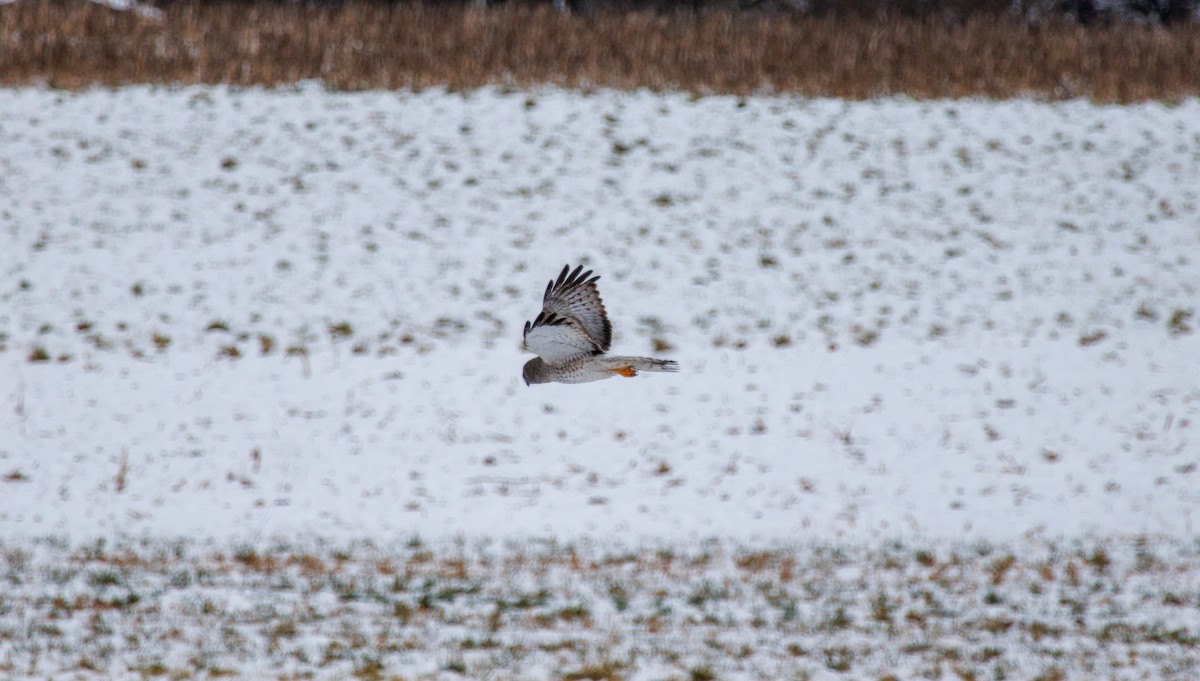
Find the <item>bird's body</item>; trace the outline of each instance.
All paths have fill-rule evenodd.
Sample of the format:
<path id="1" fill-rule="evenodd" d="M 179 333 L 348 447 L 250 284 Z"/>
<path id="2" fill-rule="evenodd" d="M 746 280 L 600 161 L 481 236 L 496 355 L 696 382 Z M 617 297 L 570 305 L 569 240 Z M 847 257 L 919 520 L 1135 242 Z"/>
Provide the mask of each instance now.
<path id="1" fill-rule="evenodd" d="M 618 376 L 635 377 L 640 371 L 661 372 L 679 371 L 675 361 L 650 358 L 605 355 L 611 343 L 612 329 L 595 283 L 600 277 L 590 277 L 591 271 L 581 273 L 582 265 L 571 271 L 569 265 L 564 267 L 557 280 L 550 280 L 543 298 L 543 309 L 533 322 L 526 322 L 524 332 L 524 347 L 539 356 L 526 363 L 523 369 L 523 378 L 527 384 L 556 382 L 565 383 L 584 383 Z"/>
<path id="2" fill-rule="evenodd" d="M 554 366 L 548 365 L 540 358 L 535 358 L 528 361 L 523 370 L 523 376 L 528 384 L 553 382 L 568 383 L 585 383 L 610 378 L 619 375 L 631 377 L 641 371 L 674 372 L 678 371 L 677 363 L 671 360 L 637 357 L 600 355 L 592 357 L 580 357 Z"/>

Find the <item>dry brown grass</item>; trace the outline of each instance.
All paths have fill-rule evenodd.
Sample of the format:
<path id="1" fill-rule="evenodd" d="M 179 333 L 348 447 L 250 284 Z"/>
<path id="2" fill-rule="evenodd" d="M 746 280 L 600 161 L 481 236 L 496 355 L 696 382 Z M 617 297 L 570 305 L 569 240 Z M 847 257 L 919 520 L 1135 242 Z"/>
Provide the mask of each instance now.
<path id="1" fill-rule="evenodd" d="M 1034 25 L 1015 18 L 977 15 L 955 22 L 929 18 L 830 16 L 772 16 L 764 13 L 715 11 L 699 13 L 626 12 L 583 17 L 560 14 L 547 6 L 509 5 L 486 9 L 441 5 L 352 3 L 334 6 L 191 3 L 169 4 L 157 20 L 88 3 L 27 0 L 0 7 L 0 85 L 45 84 L 62 88 L 139 83 L 277 85 L 315 79 L 342 90 L 438 87 L 465 89 L 491 84 L 670 89 L 707 93 L 779 92 L 861 98 L 901 93 L 920 98 L 976 96 L 1090 97 L 1102 101 L 1172 99 L 1200 94 L 1200 27 L 1084 26 L 1064 22 Z"/>

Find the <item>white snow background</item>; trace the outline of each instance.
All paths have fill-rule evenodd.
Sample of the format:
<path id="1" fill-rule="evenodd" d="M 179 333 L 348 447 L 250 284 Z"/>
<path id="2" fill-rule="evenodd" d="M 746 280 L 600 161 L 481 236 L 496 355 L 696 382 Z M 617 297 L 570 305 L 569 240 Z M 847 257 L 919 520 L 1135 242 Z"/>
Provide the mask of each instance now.
<path id="1" fill-rule="evenodd" d="M 311 85 L 289 90 L 137 87 L 74 93 L 27 88 L 0 92 L 0 531 L 3 536 L 265 538 L 523 537 L 770 541 L 1194 535 L 1200 499 L 1200 336 L 1193 330 L 1200 277 L 1200 102 L 1122 106 L 1024 101 L 871 102 L 549 90 L 346 94 Z M 537 313 L 545 284 L 566 262 L 594 269 L 615 329 L 614 352 L 676 358 L 683 371 L 573 386 L 522 384 L 521 327 Z"/>
<path id="2" fill-rule="evenodd" d="M 30 88 L 0 92 L 0 678 L 629 679 L 1029 678 L 1192 679 L 1200 663 L 1196 513 L 1200 505 L 1200 336 L 1194 331 L 1200 275 L 1200 101 L 1118 107 L 1029 101 L 875 102 L 548 90 L 345 94 L 310 85 L 284 90 L 140 87 L 72 93 Z M 524 386 L 519 332 L 565 262 L 595 269 L 615 330 L 614 352 L 675 358 L 683 371 L 573 386 Z"/>

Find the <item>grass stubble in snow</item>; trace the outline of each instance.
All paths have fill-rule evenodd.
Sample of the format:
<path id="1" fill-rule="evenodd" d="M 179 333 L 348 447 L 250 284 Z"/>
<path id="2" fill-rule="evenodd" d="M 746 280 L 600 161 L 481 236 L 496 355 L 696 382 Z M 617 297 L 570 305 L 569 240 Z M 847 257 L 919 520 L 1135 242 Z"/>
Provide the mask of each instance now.
<path id="1" fill-rule="evenodd" d="M 5 91 L 0 117 L 0 225 L 9 247 L 0 251 L 0 520 L 6 564 L 0 602 L 0 664 L 9 676 L 378 676 L 383 678 L 913 678 L 1194 678 L 1196 674 L 1196 356 L 1200 114 L 1195 103 L 1100 108 L 1086 103 L 843 101 L 541 91 L 335 94 L 312 86 L 283 91 L 135 88 L 106 92 Z M 596 269 L 615 327 L 614 351 L 676 357 L 684 374 L 535 389 L 520 384 L 519 333 L 546 281 L 568 260 Z"/>
<path id="2" fill-rule="evenodd" d="M 664 679 L 955 678 L 960 679 L 1193 678 L 1200 669 L 1200 551 L 1195 543 L 1103 542 L 911 547 L 896 543 L 873 547 L 810 545 L 785 549 L 742 548 L 730 543 L 705 542 L 685 548 L 535 541 L 426 544 L 416 538 L 385 547 L 368 542 L 240 545 L 230 549 L 184 541 L 94 542 L 74 547 L 52 540 L 2 547 L 4 592 L 0 607 L 0 672 L 32 679 L 54 674 L 144 678 L 381 678 Z"/>

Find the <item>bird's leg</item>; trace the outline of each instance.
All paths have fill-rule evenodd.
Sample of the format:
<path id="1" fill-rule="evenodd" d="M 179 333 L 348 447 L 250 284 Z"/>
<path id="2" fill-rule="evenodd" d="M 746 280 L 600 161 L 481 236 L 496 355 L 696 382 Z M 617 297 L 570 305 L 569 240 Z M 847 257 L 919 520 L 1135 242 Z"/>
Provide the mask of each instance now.
<path id="1" fill-rule="evenodd" d="M 638 373 L 637 369 L 632 366 L 626 366 L 617 368 L 611 370 L 625 377 L 635 377 Z"/>

